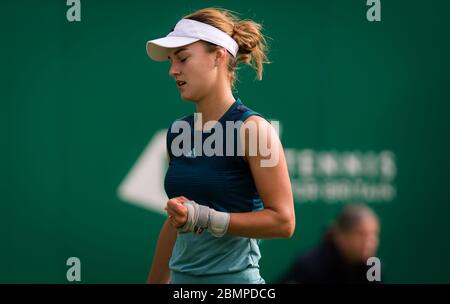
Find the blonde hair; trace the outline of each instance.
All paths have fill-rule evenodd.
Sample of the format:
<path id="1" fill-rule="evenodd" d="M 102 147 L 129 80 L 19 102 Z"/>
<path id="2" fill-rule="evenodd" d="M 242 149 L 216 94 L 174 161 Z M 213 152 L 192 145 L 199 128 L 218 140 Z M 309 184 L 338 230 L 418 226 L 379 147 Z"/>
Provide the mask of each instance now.
<path id="1" fill-rule="evenodd" d="M 251 20 L 240 20 L 233 11 L 213 7 L 201 9 L 182 18 L 185 19 L 190 19 L 211 25 L 221 30 L 231 36 L 237 43 L 239 47 L 236 58 L 229 56 L 228 67 L 228 71 L 230 75 L 230 82 L 233 89 L 237 78 L 236 71 L 238 63 L 243 63 L 247 64 L 256 70 L 258 80 L 262 80 L 263 66 L 264 63 L 270 63 L 266 55 L 267 49 L 267 44 L 266 39 L 261 32 L 263 26 Z M 207 46 L 207 50 L 212 53 L 220 46 L 204 41 Z"/>

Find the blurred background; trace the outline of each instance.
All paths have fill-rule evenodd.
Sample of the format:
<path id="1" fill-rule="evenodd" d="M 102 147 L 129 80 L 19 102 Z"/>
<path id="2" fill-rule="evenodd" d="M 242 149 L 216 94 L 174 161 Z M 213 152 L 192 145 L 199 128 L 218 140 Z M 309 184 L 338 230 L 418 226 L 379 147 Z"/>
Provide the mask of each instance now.
<path id="1" fill-rule="evenodd" d="M 32 1 L 10 0 L 0 2 L 1 60 L 0 121 L 1 138 L 0 259 L 0 283 L 66 283 L 67 259 L 75 256 L 81 260 L 81 283 L 143 283 L 148 275 L 159 231 L 165 218 L 163 211 L 166 198 L 162 186 L 166 167 L 164 142 L 165 130 L 173 120 L 196 111 L 193 104 L 181 100 L 174 82 L 168 75 L 169 64 L 150 61 L 145 51 L 145 41 L 168 34 L 181 17 L 200 8 L 216 6 L 232 10 L 263 24 L 264 33 L 269 37 L 271 65 L 266 66 L 262 82 L 255 81 L 255 73 L 248 67 L 241 67 L 235 94 L 248 106 L 281 124 L 281 138 L 286 151 L 294 194 L 297 225 L 292 239 L 264 240 L 261 244 L 261 274 L 269 284 L 289 268 L 297 255 L 317 244 L 328 225 L 342 207 L 351 202 L 362 202 L 371 207 L 380 218 L 380 243 L 377 255 L 382 261 L 385 281 L 389 283 L 450 283 L 450 231 L 449 100 L 449 1 L 381 1 L 381 21 L 368 22 L 366 0 L 229 1 L 118 1 L 81 1 L 80 21 L 69 22 L 67 15 L 72 6 L 62 0 Z"/>

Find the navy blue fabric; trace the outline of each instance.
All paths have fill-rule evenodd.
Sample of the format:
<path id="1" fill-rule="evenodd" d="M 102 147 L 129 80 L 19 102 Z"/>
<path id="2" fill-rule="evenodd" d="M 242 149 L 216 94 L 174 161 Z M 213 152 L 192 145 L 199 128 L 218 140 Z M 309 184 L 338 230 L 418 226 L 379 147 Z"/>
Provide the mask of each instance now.
<path id="1" fill-rule="evenodd" d="M 190 199 L 219 211 L 234 213 L 241 212 L 250 212 L 263 209 L 263 203 L 258 193 L 248 164 L 241 155 L 226 156 L 226 144 L 223 145 L 223 156 L 198 156 L 198 148 L 195 157 L 191 154 L 175 156 L 170 149 L 172 142 L 179 133 L 174 133 L 169 129 L 167 135 L 167 146 L 170 157 L 169 165 L 165 179 L 165 189 L 168 197 L 185 196 Z M 259 261 L 261 257 L 259 244 L 262 240 L 227 234 L 219 238 L 212 236 L 208 231 L 201 234 L 185 233 L 178 233 L 169 264 L 173 283 L 180 282 L 201 283 L 205 282 L 216 283 L 264 283 L 264 279 L 259 274 Z M 250 115 L 260 115 L 248 108 L 237 98 L 235 102 L 230 108 L 218 121 L 223 127 L 223 139 L 226 140 L 226 121 L 237 122 Z M 195 132 L 193 127 L 194 115 L 190 115 L 180 119 L 189 123 L 192 129 L 191 140 Z M 234 130 L 234 152 L 237 152 L 238 130 Z M 199 131 L 203 136 L 203 141 L 214 133 L 213 128 L 211 133 Z M 196 145 L 192 139 L 188 151 Z"/>
<path id="2" fill-rule="evenodd" d="M 197 157 L 174 156 L 170 149 L 173 139 L 180 133 L 172 133 L 169 127 L 167 135 L 167 147 L 170 157 L 169 165 L 164 182 L 166 194 L 170 198 L 184 195 L 200 204 L 206 205 L 219 211 L 234 212 L 247 212 L 262 209 L 263 205 L 258 193 L 248 164 L 242 156 L 237 156 L 238 148 L 238 131 L 234 130 L 233 138 L 234 156 L 226 156 L 226 131 L 226 121 L 239 122 L 243 117 L 247 118 L 249 113 L 253 115 L 261 115 L 247 107 L 237 98 L 235 102 L 225 114 L 217 121 L 222 125 L 224 142 L 223 149 L 223 156 L 214 156 L 198 155 L 199 147 L 194 144 L 194 133 L 202 131 L 195 131 L 193 126 L 194 118 L 193 114 L 180 119 L 189 123 L 192 131 L 190 149 L 195 148 Z M 214 133 L 202 132 L 202 142 Z"/>

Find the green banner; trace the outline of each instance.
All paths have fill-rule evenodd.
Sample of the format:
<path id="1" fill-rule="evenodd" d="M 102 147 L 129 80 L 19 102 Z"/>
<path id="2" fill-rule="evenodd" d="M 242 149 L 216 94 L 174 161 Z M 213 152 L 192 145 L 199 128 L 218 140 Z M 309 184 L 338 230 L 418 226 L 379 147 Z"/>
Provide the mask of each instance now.
<path id="1" fill-rule="evenodd" d="M 378 256 L 382 261 L 386 283 L 450 283 L 450 266 L 446 261 L 450 255 L 449 130 L 449 36 L 449 1 L 376 1 L 356 0 L 336 1 L 312 0 L 290 1 L 103 1 L 9 1 L 0 2 L 1 122 L 2 196 L 0 203 L 0 283 L 68 283 L 68 270 L 73 261 L 81 263 L 81 283 L 143 283 L 147 278 L 160 228 L 166 217 L 163 209 L 166 199 L 162 184 L 166 168 L 165 131 L 173 120 L 196 111 L 193 104 L 182 100 L 169 72 L 169 64 L 150 61 L 145 50 L 146 41 L 167 34 L 181 17 L 200 8 L 215 6 L 229 9 L 262 24 L 270 46 L 269 57 L 272 63 L 266 66 L 262 81 L 256 81 L 254 72 L 248 67 L 241 67 L 235 93 L 247 105 L 268 118 L 280 121 L 280 136 L 285 149 L 295 199 L 296 231 L 291 239 L 265 240 L 261 243 L 261 274 L 268 283 L 275 282 L 290 266 L 296 256 L 318 243 L 323 233 L 343 205 L 356 201 L 367 203 L 380 217 L 381 230 Z"/>

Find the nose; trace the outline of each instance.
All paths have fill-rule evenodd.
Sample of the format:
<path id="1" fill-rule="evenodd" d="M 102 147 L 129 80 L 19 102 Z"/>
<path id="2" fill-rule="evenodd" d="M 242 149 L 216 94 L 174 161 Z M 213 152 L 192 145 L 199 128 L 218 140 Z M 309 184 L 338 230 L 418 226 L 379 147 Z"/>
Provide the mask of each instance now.
<path id="1" fill-rule="evenodd" d="M 171 65 L 171 66 L 169 70 L 169 75 L 172 77 L 174 77 L 180 74 L 180 70 L 179 67 L 176 62 L 173 62 Z"/>

